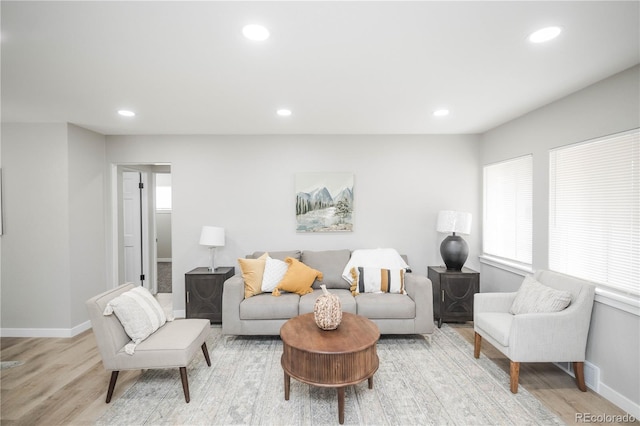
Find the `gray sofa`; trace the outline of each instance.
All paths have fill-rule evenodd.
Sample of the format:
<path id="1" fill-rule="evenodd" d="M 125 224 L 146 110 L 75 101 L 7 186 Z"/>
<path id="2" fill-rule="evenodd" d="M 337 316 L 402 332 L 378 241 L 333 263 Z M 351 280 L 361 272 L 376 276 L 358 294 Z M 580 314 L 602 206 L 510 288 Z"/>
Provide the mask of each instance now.
<path id="1" fill-rule="evenodd" d="M 426 276 L 412 273 L 405 273 L 405 283 L 406 295 L 386 293 L 382 294 L 368 293 L 360 294 L 354 297 L 349 289 L 349 283 L 341 277 L 351 255 L 350 250 L 328 250 L 324 251 L 301 251 L 269 252 L 270 257 L 283 260 L 287 257 L 292 257 L 323 273 L 323 280 L 313 282 L 313 292 L 302 296 L 294 293 L 283 293 L 278 297 L 265 293 L 244 299 L 244 281 L 240 272 L 224 283 L 222 310 L 222 334 L 233 335 L 279 335 L 281 326 L 289 319 L 298 315 L 313 312 L 315 301 L 322 292 L 320 285 L 324 284 L 330 292 L 337 295 L 340 299 L 343 311 L 364 316 L 376 323 L 382 334 L 431 334 L 434 330 L 432 291 L 432 283 Z M 258 258 L 264 252 L 257 252 L 247 258 Z"/>

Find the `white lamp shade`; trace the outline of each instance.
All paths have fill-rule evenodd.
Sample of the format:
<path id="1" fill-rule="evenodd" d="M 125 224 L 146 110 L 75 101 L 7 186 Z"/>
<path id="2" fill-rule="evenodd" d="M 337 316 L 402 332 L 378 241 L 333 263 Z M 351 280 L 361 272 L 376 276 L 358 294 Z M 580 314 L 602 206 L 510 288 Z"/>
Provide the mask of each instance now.
<path id="1" fill-rule="evenodd" d="M 212 247 L 221 247 L 225 245 L 225 233 L 224 228 L 219 227 L 207 226 L 203 226 L 202 229 L 200 239 L 200 245 Z"/>
<path id="2" fill-rule="evenodd" d="M 471 213 L 451 211 L 440 211 L 438 215 L 437 226 L 437 231 L 443 233 L 451 233 L 451 232 L 470 235 L 472 217 Z"/>

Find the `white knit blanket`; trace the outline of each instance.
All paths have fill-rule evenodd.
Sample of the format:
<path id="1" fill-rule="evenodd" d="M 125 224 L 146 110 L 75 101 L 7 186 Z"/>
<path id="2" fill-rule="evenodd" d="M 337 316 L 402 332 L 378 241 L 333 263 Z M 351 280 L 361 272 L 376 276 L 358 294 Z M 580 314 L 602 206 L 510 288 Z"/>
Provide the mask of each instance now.
<path id="1" fill-rule="evenodd" d="M 379 248 L 377 249 L 362 249 L 354 250 L 348 263 L 343 271 L 342 277 L 349 283 L 351 283 L 353 279 L 350 272 L 353 267 L 368 267 L 384 269 L 404 269 L 409 267 L 396 250 L 392 248 Z"/>

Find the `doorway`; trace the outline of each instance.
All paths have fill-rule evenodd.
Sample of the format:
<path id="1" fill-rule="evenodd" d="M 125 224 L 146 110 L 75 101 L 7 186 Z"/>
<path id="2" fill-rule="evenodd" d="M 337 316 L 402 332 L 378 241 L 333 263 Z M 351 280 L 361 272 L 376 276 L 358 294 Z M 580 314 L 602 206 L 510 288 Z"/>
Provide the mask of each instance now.
<path id="1" fill-rule="evenodd" d="M 171 192 L 171 166 L 167 164 L 128 164 L 115 166 L 116 172 L 115 187 L 117 211 L 117 250 L 116 265 L 118 283 L 133 282 L 143 286 L 154 293 L 172 293 Z"/>
<path id="2" fill-rule="evenodd" d="M 172 252 L 171 229 L 172 200 L 171 197 L 171 172 L 163 173 L 155 173 L 155 210 L 157 261 L 157 289 L 158 293 L 172 293 Z"/>

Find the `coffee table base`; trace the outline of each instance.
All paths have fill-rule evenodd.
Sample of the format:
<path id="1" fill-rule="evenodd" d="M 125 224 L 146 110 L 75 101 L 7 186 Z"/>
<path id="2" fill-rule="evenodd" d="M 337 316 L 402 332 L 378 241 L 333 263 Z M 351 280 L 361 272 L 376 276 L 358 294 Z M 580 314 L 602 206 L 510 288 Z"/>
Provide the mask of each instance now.
<path id="1" fill-rule="evenodd" d="M 338 408 L 339 424 L 344 424 L 344 417 L 345 395 L 345 390 L 346 386 L 340 386 L 336 387 L 338 396 Z M 288 401 L 290 396 L 290 382 L 291 376 L 285 372 L 284 375 L 284 386 L 285 400 Z M 368 378 L 368 388 L 373 390 L 373 375 Z M 328 387 L 333 387 L 332 385 Z"/>

